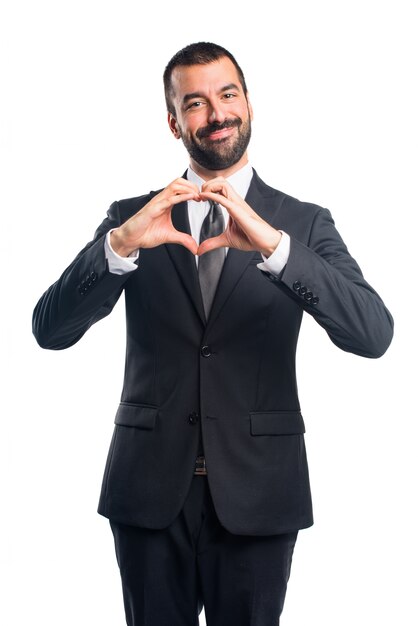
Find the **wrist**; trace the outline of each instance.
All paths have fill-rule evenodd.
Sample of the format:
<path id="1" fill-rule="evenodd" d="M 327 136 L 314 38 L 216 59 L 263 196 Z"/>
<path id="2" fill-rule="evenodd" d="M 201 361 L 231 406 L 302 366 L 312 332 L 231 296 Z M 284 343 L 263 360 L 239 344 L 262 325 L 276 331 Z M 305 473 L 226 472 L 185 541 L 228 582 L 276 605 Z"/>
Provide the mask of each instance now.
<path id="1" fill-rule="evenodd" d="M 280 242 L 282 237 L 282 231 L 274 230 L 270 239 L 262 249 L 260 249 L 261 254 L 266 258 L 269 258 L 273 254 Z"/>
<path id="2" fill-rule="evenodd" d="M 114 253 L 121 257 L 127 257 L 135 251 L 138 248 L 134 246 L 129 246 L 121 231 L 121 228 L 116 228 L 110 233 L 109 242 L 110 246 Z"/>

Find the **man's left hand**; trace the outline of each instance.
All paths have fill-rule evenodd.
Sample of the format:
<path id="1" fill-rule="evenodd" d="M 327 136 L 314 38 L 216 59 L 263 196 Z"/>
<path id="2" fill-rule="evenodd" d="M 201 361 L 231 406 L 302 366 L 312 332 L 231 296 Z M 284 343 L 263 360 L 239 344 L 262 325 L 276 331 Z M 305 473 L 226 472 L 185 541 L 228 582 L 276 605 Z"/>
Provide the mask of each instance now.
<path id="1" fill-rule="evenodd" d="M 229 214 L 228 225 L 223 233 L 215 237 L 207 239 L 199 245 L 197 254 L 201 255 L 211 250 L 221 247 L 227 247 L 245 251 L 259 251 L 267 258 L 272 254 L 279 244 L 281 237 L 281 232 L 275 229 L 261 218 L 235 191 L 225 178 L 218 177 L 205 183 L 202 187 L 200 197 L 204 200 L 210 200 L 216 202 L 225 207 Z"/>

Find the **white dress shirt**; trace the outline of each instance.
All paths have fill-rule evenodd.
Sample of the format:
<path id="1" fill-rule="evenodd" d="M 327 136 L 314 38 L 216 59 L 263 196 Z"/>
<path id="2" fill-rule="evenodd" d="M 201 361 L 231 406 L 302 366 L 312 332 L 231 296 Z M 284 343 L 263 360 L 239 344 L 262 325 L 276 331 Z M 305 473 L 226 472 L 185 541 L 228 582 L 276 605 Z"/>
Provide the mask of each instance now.
<path id="1" fill-rule="evenodd" d="M 277 275 L 281 272 L 288 260 L 290 249 L 290 236 L 281 231 L 282 237 L 276 249 L 268 259 L 263 256 L 263 261 L 257 265 L 258 269 Z M 122 257 L 114 252 L 110 244 L 110 230 L 105 239 L 105 254 L 108 261 L 109 271 L 119 275 L 136 270 L 138 266 L 135 261 L 139 258 L 139 250 L 134 251 L 129 257 Z M 191 235 L 197 243 L 199 241 L 201 228 L 204 220 L 210 209 L 209 202 L 197 202 L 192 200 L 188 202 L 188 216 L 190 225 Z M 226 179 L 238 194 L 243 198 L 246 196 L 252 179 L 253 173 L 252 166 L 248 163 L 239 170 Z M 187 173 L 187 179 L 201 188 L 205 181 L 201 178 L 189 167 Z M 220 204 L 224 216 L 225 224 L 227 224 L 229 217 L 227 210 Z M 196 264 L 200 258 L 196 255 Z"/>

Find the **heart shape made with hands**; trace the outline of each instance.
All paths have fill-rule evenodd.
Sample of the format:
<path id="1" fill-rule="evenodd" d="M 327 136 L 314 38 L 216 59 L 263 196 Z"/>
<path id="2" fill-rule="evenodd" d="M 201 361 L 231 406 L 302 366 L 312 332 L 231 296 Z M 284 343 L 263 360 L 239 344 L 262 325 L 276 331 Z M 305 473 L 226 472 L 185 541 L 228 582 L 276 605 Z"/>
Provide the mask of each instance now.
<path id="1" fill-rule="evenodd" d="M 209 211 L 206 215 L 201 225 L 199 239 L 200 244 L 197 253 L 198 255 L 206 254 L 203 245 L 204 241 L 212 240 L 212 245 L 219 244 L 216 249 L 220 251 L 222 247 L 224 247 L 223 237 L 227 226 L 225 226 L 225 221 L 229 221 L 226 215 L 226 220 L 220 203 L 210 201 Z M 214 247 L 210 251 L 214 252 Z M 207 248 L 206 253 L 209 252 Z"/>
<path id="2" fill-rule="evenodd" d="M 222 247 L 229 247 L 245 250 L 249 250 L 254 249 L 250 241 L 240 223 L 241 221 L 240 217 L 245 215 L 248 210 L 256 215 L 246 202 L 239 196 L 227 180 L 222 177 L 217 177 L 203 184 L 199 193 L 199 200 L 212 202 L 221 206 L 228 211 L 229 217 L 226 222 L 224 231 L 217 236 L 206 239 L 198 245 L 197 255 L 200 256 L 215 249 Z"/>
<path id="3" fill-rule="evenodd" d="M 281 233 L 264 220 L 245 201 L 224 178 L 218 177 L 204 183 L 200 189 L 193 183 L 183 178 L 174 181 L 154 197 L 141 209 L 118 229 L 111 232 L 113 250 L 122 255 L 127 256 L 138 248 L 154 247 L 163 243 L 183 244 L 192 254 L 200 256 L 212 250 L 223 247 L 232 248 L 242 251 L 259 251 L 267 257 L 276 249 L 281 237 Z M 172 223 L 171 212 L 174 206 L 191 200 L 199 201 L 211 201 L 220 205 L 227 211 L 229 216 L 224 231 L 219 235 L 207 238 L 200 244 L 188 233 L 178 231 Z"/>

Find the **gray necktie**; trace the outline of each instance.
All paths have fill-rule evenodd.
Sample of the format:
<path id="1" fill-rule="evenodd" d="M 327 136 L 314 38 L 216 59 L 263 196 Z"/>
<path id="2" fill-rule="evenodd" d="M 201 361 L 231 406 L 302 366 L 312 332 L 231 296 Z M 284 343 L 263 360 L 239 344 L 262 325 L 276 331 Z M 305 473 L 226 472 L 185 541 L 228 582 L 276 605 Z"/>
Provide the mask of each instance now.
<path id="1" fill-rule="evenodd" d="M 203 301 L 206 317 L 208 319 L 213 300 L 225 258 L 226 250 L 222 247 L 208 252 L 199 257 L 198 272 Z M 203 222 L 200 234 L 200 243 L 209 238 L 214 237 L 222 233 L 225 229 L 225 225 L 221 207 L 216 203 L 210 201 L 210 210 Z"/>

